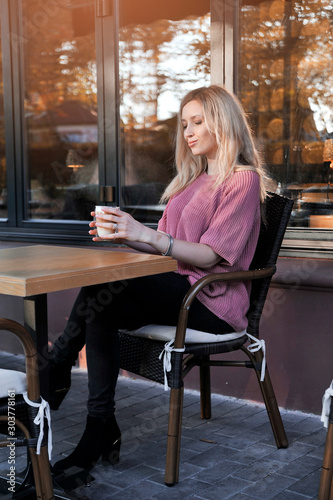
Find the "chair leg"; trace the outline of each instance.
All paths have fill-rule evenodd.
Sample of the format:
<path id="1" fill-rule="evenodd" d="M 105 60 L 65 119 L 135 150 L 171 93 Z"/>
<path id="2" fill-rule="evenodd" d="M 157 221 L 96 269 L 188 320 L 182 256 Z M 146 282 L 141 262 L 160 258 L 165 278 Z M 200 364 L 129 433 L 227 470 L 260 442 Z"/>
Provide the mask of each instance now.
<path id="1" fill-rule="evenodd" d="M 168 486 L 172 486 L 178 482 L 179 472 L 179 461 L 180 455 L 181 433 L 182 417 L 183 405 L 183 400 L 184 388 L 176 389 L 172 387 L 170 394 L 169 418 L 168 431 L 166 463 L 165 476 L 165 484 Z"/>
<path id="2" fill-rule="evenodd" d="M 36 493 L 36 497 L 38 500 L 40 499 L 44 500 L 45 497 L 43 493 L 42 479 L 41 472 L 39 466 L 35 448 L 29 448 L 30 457 L 31 461 L 34 480 L 35 489 Z"/>
<path id="3" fill-rule="evenodd" d="M 266 369 L 265 378 L 263 382 L 260 381 L 260 373 L 256 371 L 259 382 L 264 400 L 274 436 L 278 448 L 288 448 L 288 440 L 285 431 L 279 408 L 276 399 L 274 391 L 269 374 L 267 367 Z"/>
<path id="4" fill-rule="evenodd" d="M 285 431 L 280 412 L 276 399 L 274 390 L 271 381 L 268 369 L 266 366 L 265 377 L 262 383 L 260 379 L 261 375 L 260 371 L 255 370 L 262 394 L 274 436 L 276 442 L 277 448 L 288 448 L 288 440 Z M 243 350 L 251 360 L 254 365 L 261 364 L 263 358 L 262 351 L 258 351 L 253 354 L 249 352 L 246 348 L 242 347 Z"/>
<path id="5" fill-rule="evenodd" d="M 333 500 L 333 476 L 332 478 L 330 488 L 330 493 L 329 500 Z"/>
<path id="6" fill-rule="evenodd" d="M 210 375 L 209 356 L 202 356 L 202 364 L 200 364 L 200 391 L 201 413 L 201 419 L 211 419 L 211 384 Z"/>
<path id="7" fill-rule="evenodd" d="M 332 486 L 333 478 L 333 424 L 329 423 L 327 432 L 326 441 L 323 460 L 319 491 L 318 500 L 331 500 L 333 497 L 333 490 Z"/>
<path id="8" fill-rule="evenodd" d="M 37 459 L 38 461 L 41 479 L 42 488 L 45 500 L 50 500 L 54 499 L 53 483 L 52 479 L 48 454 L 47 446 L 42 446 L 40 451 L 40 455 L 37 455 Z"/>
<path id="9" fill-rule="evenodd" d="M 29 449 L 31 460 L 34 479 L 36 494 L 36 498 L 43 500 L 53 500 L 54 498 L 53 484 L 47 450 L 47 446 L 42 446 L 40 451 L 40 455 L 36 455 L 36 448 L 32 447 Z"/>

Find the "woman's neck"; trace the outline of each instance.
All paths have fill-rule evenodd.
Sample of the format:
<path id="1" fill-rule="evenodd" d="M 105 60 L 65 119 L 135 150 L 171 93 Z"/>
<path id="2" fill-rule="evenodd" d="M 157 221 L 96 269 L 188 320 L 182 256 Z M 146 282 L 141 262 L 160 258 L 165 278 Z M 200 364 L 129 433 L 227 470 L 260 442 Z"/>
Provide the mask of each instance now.
<path id="1" fill-rule="evenodd" d="M 206 171 L 207 175 L 215 175 L 218 173 L 218 169 L 217 160 L 215 159 L 207 159 L 207 166 Z"/>

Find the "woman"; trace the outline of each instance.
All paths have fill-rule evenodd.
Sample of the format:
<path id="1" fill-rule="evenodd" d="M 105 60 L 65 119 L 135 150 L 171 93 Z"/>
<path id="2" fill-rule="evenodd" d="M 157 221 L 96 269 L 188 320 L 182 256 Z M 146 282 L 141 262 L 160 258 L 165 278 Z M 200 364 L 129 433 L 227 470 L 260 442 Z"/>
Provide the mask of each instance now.
<path id="1" fill-rule="evenodd" d="M 118 328 L 134 329 L 149 323 L 176 325 L 182 300 L 189 287 L 200 278 L 211 272 L 224 272 L 248 269 L 254 254 L 260 227 L 260 206 L 265 197 L 264 174 L 245 115 L 236 97 L 222 87 L 214 85 L 190 91 L 182 100 L 178 120 L 176 151 L 177 174 L 164 193 L 162 199 L 167 205 L 156 231 L 138 222 L 118 208 L 106 207 L 102 223 L 90 222 L 90 232 L 94 241 L 99 241 L 96 228 L 103 227 L 117 230 L 104 239 L 115 242 L 124 243 L 137 250 L 171 256 L 178 261 L 178 271 L 82 289 L 74 306 L 64 333 L 55 343 L 52 354 L 51 387 L 53 391 L 70 385 L 70 370 L 76 359 L 79 351 L 86 341 L 89 389 L 87 426 L 77 447 L 68 457 L 55 464 L 55 469 L 62 470 L 72 466 L 91 468 L 101 455 L 104 460 L 114 463 L 118 462 L 121 436 L 114 414 L 114 396 L 119 367 Z M 203 331 L 218 334 L 244 330 L 247 325 L 246 313 L 249 305 L 249 286 L 243 283 L 231 284 L 217 283 L 200 292 L 192 307 L 188 327 Z"/>

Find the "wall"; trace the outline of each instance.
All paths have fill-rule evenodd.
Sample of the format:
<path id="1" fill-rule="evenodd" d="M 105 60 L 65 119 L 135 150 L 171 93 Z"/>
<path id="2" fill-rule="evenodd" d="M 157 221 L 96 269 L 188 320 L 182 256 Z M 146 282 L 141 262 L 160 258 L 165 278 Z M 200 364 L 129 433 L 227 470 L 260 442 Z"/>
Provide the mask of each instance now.
<path id="1" fill-rule="evenodd" d="M 266 342 L 268 366 L 279 406 L 291 409 L 320 414 L 322 407 L 322 397 L 333 378 L 332 354 L 333 350 L 333 331 L 331 318 L 333 299 L 333 262 L 329 260 L 286 258 L 279 258 L 278 269 L 268 294 L 260 327 L 260 335 Z M 245 369 L 235 368 L 212 368 L 212 388 L 214 392 L 257 401 L 262 400 L 255 374 Z M 191 374 L 187 386 L 194 387 L 198 385 L 198 379 Z M 228 359 L 242 359 L 242 354 L 232 353 Z"/>

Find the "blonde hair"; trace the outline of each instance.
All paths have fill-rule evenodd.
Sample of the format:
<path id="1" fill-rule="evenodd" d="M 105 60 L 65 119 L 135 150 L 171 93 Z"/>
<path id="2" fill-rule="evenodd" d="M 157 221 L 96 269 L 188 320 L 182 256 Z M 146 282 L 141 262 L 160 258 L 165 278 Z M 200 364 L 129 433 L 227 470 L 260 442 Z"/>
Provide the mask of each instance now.
<path id="1" fill-rule="evenodd" d="M 264 201 L 267 192 L 264 186 L 266 177 L 259 154 L 255 146 L 250 128 L 244 111 L 236 96 L 220 85 L 212 85 L 208 87 L 202 87 L 191 91 L 182 99 L 178 116 L 176 139 L 175 162 L 177 173 L 162 195 L 161 201 L 165 202 L 175 194 L 181 191 L 205 171 L 207 167 L 207 161 L 205 156 L 197 156 L 193 155 L 185 140 L 182 122 L 182 112 L 185 105 L 191 101 L 197 101 L 202 105 L 205 122 L 208 130 L 216 138 L 217 148 L 217 161 L 219 172 L 214 178 L 213 187 L 216 187 L 232 176 L 235 171 L 250 170 L 256 172 L 260 178 L 260 200 Z"/>

